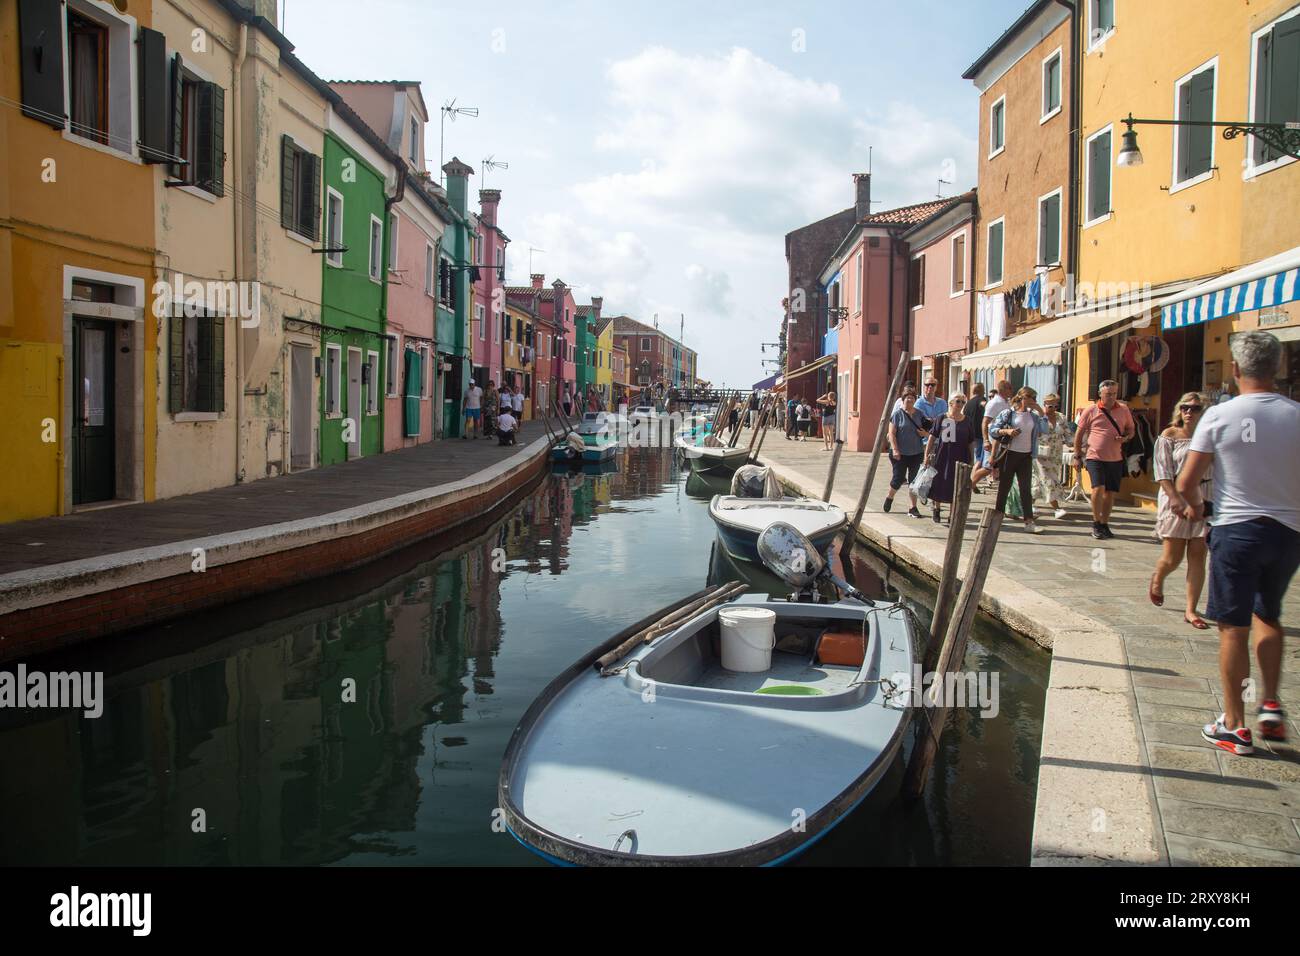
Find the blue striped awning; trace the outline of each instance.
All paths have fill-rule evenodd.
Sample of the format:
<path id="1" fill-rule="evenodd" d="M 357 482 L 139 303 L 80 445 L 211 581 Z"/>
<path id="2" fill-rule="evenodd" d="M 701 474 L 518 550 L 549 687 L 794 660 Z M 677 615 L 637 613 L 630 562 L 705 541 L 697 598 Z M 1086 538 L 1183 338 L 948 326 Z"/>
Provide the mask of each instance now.
<path id="1" fill-rule="evenodd" d="M 1244 281 L 1232 282 L 1233 274 L 1192 287 L 1180 296 L 1181 300 L 1162 306 L 1162 328 L 1166 330 L 1177 329 L 1213 320 L 1221 317 L 1282 304 L 1300 299 L 1300 265 L 1267 275 L 1245 278 L 1246 269 L 1241 271 Z"/>

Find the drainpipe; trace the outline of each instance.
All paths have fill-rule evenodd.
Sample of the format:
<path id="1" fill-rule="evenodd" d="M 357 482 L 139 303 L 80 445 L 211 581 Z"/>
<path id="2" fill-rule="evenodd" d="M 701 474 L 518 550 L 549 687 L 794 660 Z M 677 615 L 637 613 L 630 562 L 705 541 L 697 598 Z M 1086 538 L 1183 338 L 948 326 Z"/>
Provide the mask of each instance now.
<path id="1" fill-rule="evenodd" d="M 236 198 L 233 203 L 234 243 L 234 264 L 236 277 L 244 277 L 242 237 L 243 218 L 241 197 L 245 194 L 242 174 L 241 125 L 243 115 L 241 107 L 242 91 L 241 73 L 247 50 L 247 23 L 241 23 L 239 29 L 239 47 L 232 74 L 232 102 L 233 110 L 232 135 L 234 160 L 232 164 L 233 193 Z M 236 472 L 235 483 L 242 483 L 245 477 L 244 458 L 244 346 L 244 332 L 241 321 L 235 329 L 236 349 L 236 405 L 235 410 L 236 432 Z"/>
<path id="2" fill-rule="evenodd" d="M 969 288 L 969 310 L 970 314 L 966 350 L 969 356 L 975 349 L 977 322 L 977 304 L 980 293 L 976 279 L 976 273 L 978 258 L 978 239 L 981 222 L 978 204 L 978 191 L 972 201 L 970 255 L 969 266 L 966 271 Z M 967 379 L 966 393 L 969 399 L 973 393 L 974 371 L 964 369 Z"/>
<path id="3" fill-rule="evenodd" d="M 1071 69 L 1070 77 L 1071 91 L 1068 116 L 1070 141 L 1068 164 L 1068 179 L 1070 187 L 1068 222 L 1069 251 L 1067 261 L 1066 288 L 1070 287 L 1070 276 L 1077 282 L 1079 256 L 1078 240 L 1079 198 L 1082 192 L 1077 181 L 1079 166 L 1082 62 L 1079 53 L 1082 24 L 1074 0 L 1056 0 L 1068 11 L 1071 18 L 1070 41 Z M 1072 348 L 1063 352 L 1062 380 L 1060 387 L 1065 409 L 1072 413 L 1074 394 L 1075 352 Z"/>

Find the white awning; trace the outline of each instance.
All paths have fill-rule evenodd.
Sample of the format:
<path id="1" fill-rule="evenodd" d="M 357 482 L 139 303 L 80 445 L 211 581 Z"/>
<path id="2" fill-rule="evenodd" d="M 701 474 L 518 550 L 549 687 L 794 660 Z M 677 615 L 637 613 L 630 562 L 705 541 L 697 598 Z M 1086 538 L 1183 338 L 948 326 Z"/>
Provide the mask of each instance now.
<path id="1" fill-rule="evenodd" d="M 837 361 L 837 354 L 829 354 L 821 357 L 813 362 L 808 364 L 785 375 L 785 381 L 805 374 L 816 370 L 827 365 Z"/>
<path id="2" fill-rule="evenodd" d="M 1233 314 L 1282 304 L 1300 299 L 1300 246 L 1288 251 L 1202 282 L 1160 301 L 1163 330 L 1178 329 Z"/>

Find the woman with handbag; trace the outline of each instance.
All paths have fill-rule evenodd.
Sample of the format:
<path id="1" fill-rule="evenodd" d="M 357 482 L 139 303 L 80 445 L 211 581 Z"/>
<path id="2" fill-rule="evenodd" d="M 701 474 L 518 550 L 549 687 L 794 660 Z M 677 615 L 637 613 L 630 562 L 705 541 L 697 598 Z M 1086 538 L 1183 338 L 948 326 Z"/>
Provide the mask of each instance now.
<path id="1" fill-rule="evenodd" d="M 1017 483 L 1024 516 L 1026 533 L 1036 534 L 1040 532 L 1034 520 L 1033 501 L 1031 491 L 1034 450 L 1038 439 L 1043 433 L 1045 421 L 1041 416 L 1042 409 L 1037 403 L 1035 390 L 1025 386 L 1017 392 L 1011 402 L 1011 407 L 1002 411 L 989 427 L 989 436 L 996 443 L 990 462 L 999 468 L 998 490 L 995 507 L 1004 513 L 1013 480 Z"/>
<path id="2" fill-rule="evenodd" d="M 1187 559 L 1185 621 L 1196 629 L 1205 630 L 1210 626 L 1197 614 L 1196 609 L 1206 579 L 1207 525 L 1204 520 L 1192 521 L 1183 516 L 1187 503 L 1176 490 L 1175 481 L 1182 469 L 1190 448 L 1191 439 L 1208 400 L 1200 392 L 1188 392 L 1180 398 L 1170 423 L 1155 443 L 1153 465 L 1154 478 L 1160 486 L 1154 535 L 1162 541 L 1162 552 L 1150 581 L 1149 598 L 1157 606 L 1164 606 L 1163 584 L 1168 575 L 1179 567 L 1185 554 Z M 1208 475 L 1201 481 L 1200 496 L 1205 505 L 1205 516 L 1209 515 L 1213 492 L 1212 480 Z"/>
<path id="3" fill-rule="evenodd" d="M 898 489 L 905 484 L 909 485 L 910 508 L 908 515 L 917 518 L 923 517 L 917 508 L 917 496 L 910 486 L 917 476 L 924 456 L 924 440 L 929 437 L 922 425 L 923 418 L 915 409 L 917 395 L 913 386 L 904 390 L 901 400 L 903 404 L 891 417 L 888 432 L 888 440 L 893 471 L 888 492 L 883 503 L 883 510 L 889 512 Z"/>
<path id="4" fill-rule="evenodd" d="M 1065 441 L 1066 418 L 1059 413 L 1060 399 L 1056 394 L 1048 394 L 1043 401 L 1045 429 L 1036 444 L 1034 484 L 1037 488 L 1036 496 L 1047 502 L 1054 510 L 1056 519 L 1065 519 L 1067 512 L 1060 505 L 1063 489 L 1060 479 Z"/>
<path id="5" fill-rule="evenodd" d="M 937 472 L 930 485 L 929 499 L 932 504 L 932 516 L 935 523 L 941 523 L 941 503 L 952 503 L 958 463 L 971 464 L 972 452 L 978 438 L 974 422 L 964 414 L 968 401 L 965 395 L 957 394 L 951 398 L 948 411 L 940 414 L 930 430 L 926 448 L 924 465 L 933 465 Z"/>

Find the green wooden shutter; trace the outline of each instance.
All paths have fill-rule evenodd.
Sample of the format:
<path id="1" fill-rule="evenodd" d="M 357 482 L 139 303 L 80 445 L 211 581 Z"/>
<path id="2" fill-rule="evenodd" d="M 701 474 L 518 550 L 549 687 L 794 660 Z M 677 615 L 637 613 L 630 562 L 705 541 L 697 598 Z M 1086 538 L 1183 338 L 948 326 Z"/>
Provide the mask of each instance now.
<path id="1" fill-rule="evenodd" d="M 207 383 L 208 387 L 206 405 L 207 411 L 220 412 L 224 411 L 224 337 L 226 320 L 224 316 L 215 315 L 201 321 L 202 327 L 209 329 L 210 347 L 208 351 L 207 374 Z"/>
<path id="2" fill-rule="evenodd" d="M 1040 265 L 1050 264 L 1060 260 L 1060 195 L 1050 197 L 1041 203 L 1039 219 L 1039 247 L 1041 258 Z"/>
<path id="3" fill-rule="evenodd" d="M 184 95 L 183 76 L 183 60 L 178 52 L 173 56 L 171 68 L 170 89 L 169 154 L 174 158 L 179 158 L 182 152 Z M 174 161 L 169 167 L 168 172 L 173 179 L 182 180 L 189 180 L 193 171 Z"/>
<path id="4" fill-rule="evenodd" d="M 1266 100 L 1267 104 L 1263 121 L 1277 124 L 1300 121 L 1300 17 L 1294 17 L 1276 25 L 1269 35 L 1269 61 L 1267 65 L 1267 87 Z M 1264 146 L 1263 162 L 1269 162 L 1283 154 Z"/>
<path id="5" fill-rule="evenodd" d="M 20 44 L 22 111 L 24 115 L 59 129 L 64 129 L 67 117 L 64 111 L 63 5 L 45 0 L 20 0 L 18 13 Z"/>
<path id="6" fill-rule="evenodd" d="M 197 88 L 197 146 L 198 162 L 195 179 L 196 185 L 219 197 L 224 195 L 224 90 L 214 83 L 200 83 Z"/>
<path id="7" fill-rule="evenodd" d="M 306 153 L 299 153 L 300 159 L 307 161 L 307 177 L 309 194 L 304 200 L 305 214 L 300 225 L 307 229 L 303 234 L 314 241 L 320 239 L 321 207 L 321 157 Z"/>
<path id="8" fill-rule="evenodd" d="M 1004 223 L 997 223 L 988 230 L 988 270 L 987 282 L 992 283 L 1001 283 L 1003 276 L 1003 245 Z"/>
<path id="9" fill-rule="evenodd" d="M 1088 190 L 1088 220 L 1094 220 L 1106 215 L 1110 210 L 1110 141 L 1111 134 L 1109 132 L 1095 138 L 1090 142 L 1089 151 Z"/>
<path id="10" fill-rule="evenodd" d="M 1201 122 L 1213 121 L 1213 105 L 1215 72 L 1212 68 L 1195 75 L 1187 84 L 1190 100 L 1186 118 Z M 1193 178 L 1211 169 L 1214 127 L 1186 127 L 1188 148 L 1186 178 Z"/>
<path id="11" fill-rule="evenodd" d="M 164 35 L 157 31 L 141 27 L 137 39 L 138 70 L 139 74 L 140 157 L 143 162 L 152 164 L 166 162 L 169 144 L 169 112 L 166 51 Z"/>
<path id="12" fill-rule="evenodd" d="M 173 413 L 184 411 L 183 380 L 184 334 L 184 316 L 173 314 L 168 317 L 169 326 L 168 333 L 168 379 L 169 411 Z"/>
<path id="13" fill-rule="evenodd" d="M 421 430 L 420 413 L 420 391 L 424 373 L 421 354 L 408 348 L 405 353 L 404 412 L 404 436 L 409 437 L 419 436 Z"/>
<path id="14" fill-rule="evenodd" d="M 280 219 L 282 227 L 298 230 L 294 190 L 295 182 L 296 152 L 292 139 L 286 134 L 282 134 L 281 149 L 281 202 Z"/>

